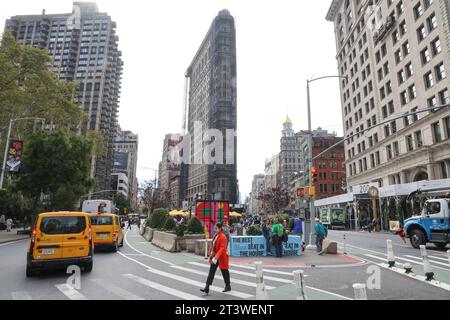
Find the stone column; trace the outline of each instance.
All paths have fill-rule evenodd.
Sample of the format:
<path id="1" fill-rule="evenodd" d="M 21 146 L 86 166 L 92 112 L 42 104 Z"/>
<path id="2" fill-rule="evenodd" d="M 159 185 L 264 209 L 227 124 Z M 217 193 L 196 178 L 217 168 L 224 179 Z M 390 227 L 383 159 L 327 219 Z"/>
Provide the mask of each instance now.
<path id="1" fill-rule="evenodd" d="M 435 180 L 434 168 L 434 164 L 430 163 L 431 164 L 427 164 L 427 168 L 428 176 L 429 180 Z"/>
<path id="2" fill-rule="evenodd" d="M 407 178 L 406 171 L 401 171 L 400 174 L 400 181 L 401 179 L 400 183 L 402 184 L 406 184 L 407 182 Z"/>

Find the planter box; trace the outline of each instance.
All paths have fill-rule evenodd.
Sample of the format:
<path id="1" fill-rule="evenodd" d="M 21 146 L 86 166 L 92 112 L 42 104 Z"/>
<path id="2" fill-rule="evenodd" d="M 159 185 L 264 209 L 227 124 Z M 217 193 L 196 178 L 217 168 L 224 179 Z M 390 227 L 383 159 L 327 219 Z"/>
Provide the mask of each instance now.
<path id="1" fill-rule="evenodd" d="M 143 236 L 147 241 L 151 242 L 153 238 L 154 234 L 154 232 L 155 230 L 151 228 L 147 227 L 145 227 L 145 231 L 143 235 Z"/>
<path id="2" fill-rule="evenodd" d="M 185 235 L 186 250 L 189 252 L 194 253 L 196 250 L 196 244 L 197 240 L 201 240 L 205 239 L 205 235 L 203 234 L 200 234 L 196 235 Z"/>
<path id="3" fill-rule="evenodd" d="M 201 256 L 205 257 L 205 241 L 204 239 L 202 240 L 196 240 L 195 250 L 195 254 Z M 207 244 L 207 250 L 206 252 L 208 253 L 210 248 L 211 248 L 212 243 L 212 239 L 208 239 Z"/>
<path id="4" fill-rule="evenodd" d="M 166 251 L 171 252 L 177 252 L 179 251 L 178 246 L 178 242 L 177 240 L 178 238 L 176 234 L 174 234 L 158 231 L 154 231 L 153 234 L 152 244 Z"/>

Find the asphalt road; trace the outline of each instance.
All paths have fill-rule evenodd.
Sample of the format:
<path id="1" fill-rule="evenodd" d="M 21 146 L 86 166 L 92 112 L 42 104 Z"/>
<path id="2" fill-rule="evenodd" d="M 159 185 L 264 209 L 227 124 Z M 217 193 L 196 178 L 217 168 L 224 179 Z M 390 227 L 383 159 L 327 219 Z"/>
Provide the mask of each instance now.
<path id="1" fill-rule="evenodd" d="M 17 299 L 22 300 L 30 299 L 35 300 L 43 299 L 54 300 L 78 299 L 101 300 L 194 300 L 198 299 L 217 300 L 255 300 L 256 281 L 255 272 L 248 268 L 233 266 L 231 272 L 233 291 L 227 294 L 222 293 L 224 286 L 219 270 L 210 296 L 202 297 L 199 290 L 204 284 L 208 270 L 208 264 L 200 257 L 182 253 L 172 254 L 162 251 L 148 243 L 138 234 L 137 228 L 127 233 L 125 246 L 118 253 L 106 252 L 97 252 L 94 257 L 94 267 L 92 273 L 81 273 L 81 288 L 77 290 L 65 285 L 69 275 L 62 271 L 47 272 L 32 278 L 26 278 L 25 273 L 27 241 L 23 241 L 0 245 L 0 299 L 5 300 Z M 307 299 L 350 299 L 354 297 L 352 283 L 364 283 L 368 280 L 367 268 L 374 264 L 368 263 L 358 266 L 334 268 L 305 268 L 305 280 Z M 389 270 L 381 270 L 381 290 L 369 290 L 367 294 L 369 299 L 449 299 L 449 292 L 422 282 L 399 275 Z M 297 299 L 295 287 L 292 283 L 292 268 L 275 269 L 264 274 L 266 284 L 270 299 Z M 374 251 L 379 246 L 381 251 L 383 239 L 372 236 L 365 238 L 363 234 L 347 235 L 348 240 L 360 245 L 366 245 Z M 330 232 L 330 237 L 340 238 L 341 234 Z"/>

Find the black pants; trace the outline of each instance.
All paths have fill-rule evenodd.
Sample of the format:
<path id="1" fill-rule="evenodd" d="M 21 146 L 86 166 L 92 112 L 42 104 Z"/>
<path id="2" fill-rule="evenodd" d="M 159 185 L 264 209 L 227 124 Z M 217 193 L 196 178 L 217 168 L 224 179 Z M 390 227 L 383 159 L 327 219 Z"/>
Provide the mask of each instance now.
<path id="1" fill-rule="evenodd" d="M 206 284 L 210 287 L 213 283 L 213 279 L 214 281 L 215 274 L 219 265 L 218 261 L 216 264 L 211 264 L 209 273 Z M 221 270 L 225 284 L 227 285 L 225 286 L 230 286 L 230 274 L 228 269 L 224 270 L 221 269 Z"/>

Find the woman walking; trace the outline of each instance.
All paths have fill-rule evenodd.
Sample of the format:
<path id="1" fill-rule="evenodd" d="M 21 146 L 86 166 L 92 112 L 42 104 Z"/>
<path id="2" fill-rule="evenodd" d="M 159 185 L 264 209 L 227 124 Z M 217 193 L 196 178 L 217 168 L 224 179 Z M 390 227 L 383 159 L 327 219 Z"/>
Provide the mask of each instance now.
<path id="1" fill-rule="evenodd" d="M 226 286 L 223 292 L 227 292 L 231 291 L 230 275 L 229 270 L 229 257 L 227 253 L 227 238 L 223 231 L 223 226 L 220 222 L 215 227 L 215 234 L 209 254 L 210 269 L 205 288 L 200 290 L 202 292 L 206 295 L 210 294 L 209 293 L 209 287 L 212 285 L 217 268 L 219 267 L 222 273 L 224 281 Z"/>

